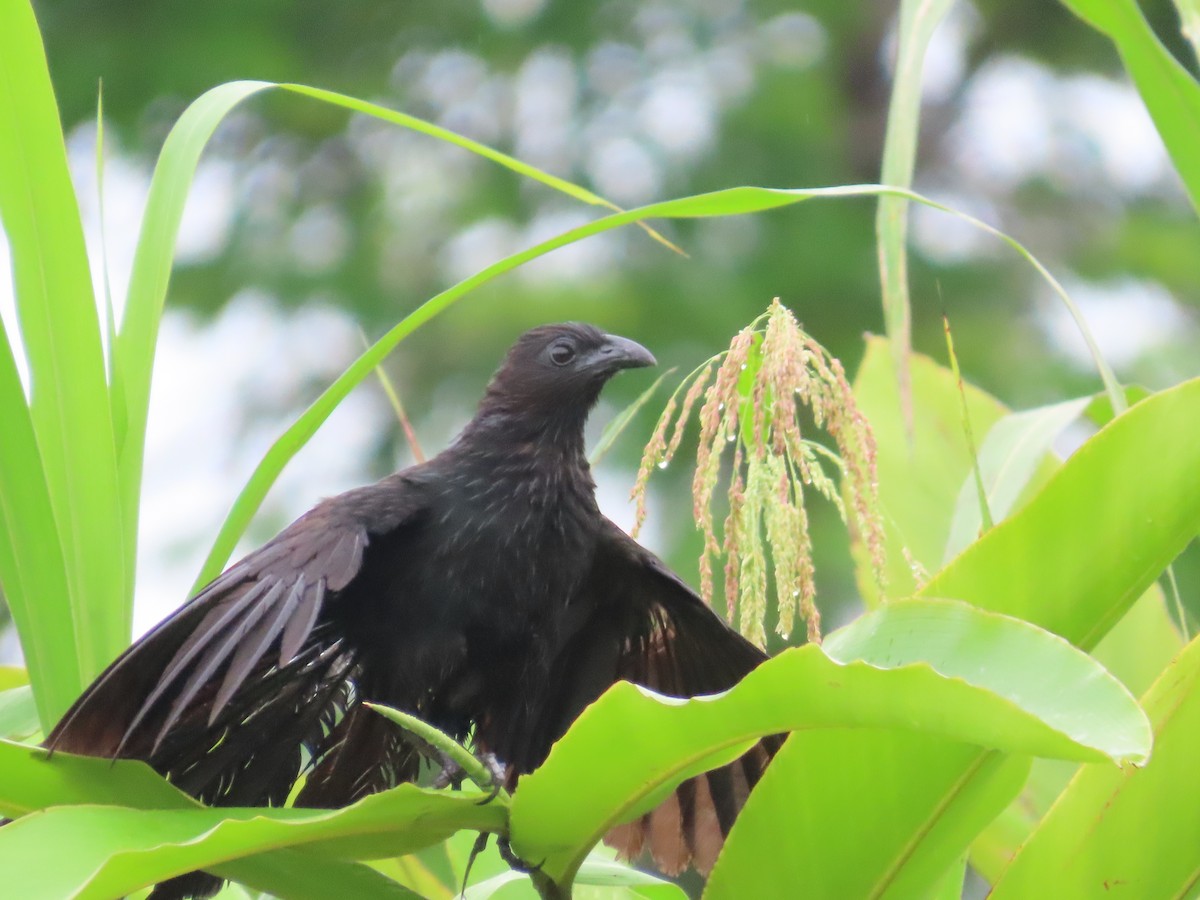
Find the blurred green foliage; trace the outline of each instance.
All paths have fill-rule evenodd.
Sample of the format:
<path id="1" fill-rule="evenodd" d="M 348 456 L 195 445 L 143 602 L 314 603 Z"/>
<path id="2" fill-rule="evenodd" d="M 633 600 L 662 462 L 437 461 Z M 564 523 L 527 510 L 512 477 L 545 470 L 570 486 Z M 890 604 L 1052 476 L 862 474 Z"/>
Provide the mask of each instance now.
<path id="1" fill-rule="evenodd" d="M 35 3 L 66 128 L 90 129 L 102 78 L 109 147 L 150 166 L 171 124 L 190 100 L 217 83 L 240 78 L 302 81 L 368 98 L 446 125 L 627 205 L 740 184 L 799 187 L 877 181 L 889 90 L 894 4 L 607 0 L 583 5 L 566 0 L 406 3 L 369 0 L 334 7 L 316 2 L 45 0 Z M 232 207 L 213 248 L 179 258 L 167 306 L 212 315 L 239 291 L 257 291 L 291 309 L 317 302 L 348 308 L 372 337 L 459 277 L 592 213 L 454 148 L 293 97 L 275 96 L 249 104 L 223 125 L 206 157 Z M 691 368 L 778 295 L 853 372 L 866 331 L 882 331 L 871 200 L 814 204 L 743 219 L 665 223 L 662 231 L 689 254 L 677 257 L 633 228 L 594 240 L 538 266 L 507 276 L 424 328 L 390 364 L 416 422 L 448 391 L 470 402 L 514 333 L 539 321 L 589 319 L 652 346 L 663 364 Z M 1051 165 L 996 179 L 963 164 L 963 135 L 982 102 L 971 92 L 999 66 L 1035 66 L 1047 82 L 1124 78 L 1112 46 L 1058 4 L 986 2 L 955 7 L 929 68 L 944 72 L 925 94 L 915 187 L 981 215 L 1031 247 L 1055 274 L 1085 285 L 1159 285 L 1195 327 L 1200 281 L 1194 214 L 1170 173 L 1133 187 L 1104 183 L 1103 153 L 1086 133 L 1052 133 Z M 994 246 L 974 242 L 966 253 L 932 251 L 917 221 L 910 263 L 914 348 L 944 359 L 941 314 L 948 313 L 966 376 L 1017 408 L 1095 391 L 1095 372 L 1072 361 L 1036 318 L 1053 305 L 1029 268 Z M 1161 387 L 1199 370 L 1193 347 L 1182 332 L 1117 367 L 1119 376 Z M 851 594 L 844 548 L 827 510 L 818 513 L 818 575 L 825 595 Z M 1196 71 L 1169 2 L 1153 2 L 1144 11 L 1175 56 Z M 613 456 L 631 468 L 652 415 L 647 412 Z M 672 134 L 655 113 L 672 104 L 695 113 Z M 398 428 L 378 470 L 406 456 Z M 616 384 L 613 403 L 631 401 L 644 384 Z M 968 227 L 943 218 L 941 233 Z M 686 568 L 694 545 L 673 558 Z"/>

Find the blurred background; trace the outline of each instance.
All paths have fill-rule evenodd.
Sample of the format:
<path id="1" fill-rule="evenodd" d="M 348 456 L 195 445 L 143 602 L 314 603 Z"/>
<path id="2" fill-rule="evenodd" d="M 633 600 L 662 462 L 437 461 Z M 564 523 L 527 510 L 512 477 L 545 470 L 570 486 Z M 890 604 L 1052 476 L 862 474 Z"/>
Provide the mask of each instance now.
<path id="1" fill-rule="evenodd" d="M 628 206 L 735 185 L 806 187 L 878 181 L 897 5 L 820 0 L 801 4 L 732 0 L 444 0 L 434 3 L 207 0 L 43 0 L 36 4 L 62 112 L 97 277 L 102 277 L 94 152 L 97 91 L 102 78 L 105 118 L 104 230 L 108 277 L 119 311 L 153 162 L 172 123 L 191 100 L 218 83 L 245 78 L 302 82 L 356 95 L 439 123 Z M 372 340 L 427 298 L 499 258 L 596 216 L 596 211 L 442 142 L 294 96 L 272 96 L 245 104 L 221 127 L 201 164 L 184 221 L 158 354 L 149 430 L 135 630 L 143 631 L 184 598 L 223 516 L 258 459 L 289 422 Z M 1059 6 L 1034 0 L 958 4 L 936 34 L 927 63 L 916 189 L 1001 228 L 1028 246 L 1074 294 L 1121 379 L 1159 388 L 1200 373 L 1200 256 L 1196 217 L 1110 44 Z M 865 331 L 882 331 L 871 200 L 822 200 L 755 217 L 656 224 L 689 255 L 674 255 L 633 227 L 573 245 L 478 290 L 399 346 L 387 366 L 427 454 L 439 450 L 468 418 L 489 374 L 513 338 L 533 323 L 580 318 L 637 340 L 684 373 L 721 348 L 776 295 L 854 372 Z M 1000 243 L 951 216 L 917 207 L 911 217 L 915 349 L 945 360 L 940 315 L 948 314 L 965 376 L 1016 408 L 1095 392 L 1100 386 L 1073 324 L 1030 267 Z M 409 464 L 413 455 L 377 382 L 366 382 L 288 467 L 246 539 L 256 545 L 320 498 Z M 699 546 L 690 521 L 688 456 L 655 480 L 648 541 L 694 584 Z M 813 505 L 820 599 L 830 626 L 856 608 L 846 539 L 831 509 Z M 624 526 L 633 520 L 627 496 L 664 392 L 639 415 L 598 473 L 603 508 Z M 597 430 L 655 377 L 639 371 L 616 379 L 594 421 Z M 1142 3 L 1161 38 L 1195 72 L 1168 2 Z M 0 311 L 11 317 L 11 297 L 0 293 Z"/>

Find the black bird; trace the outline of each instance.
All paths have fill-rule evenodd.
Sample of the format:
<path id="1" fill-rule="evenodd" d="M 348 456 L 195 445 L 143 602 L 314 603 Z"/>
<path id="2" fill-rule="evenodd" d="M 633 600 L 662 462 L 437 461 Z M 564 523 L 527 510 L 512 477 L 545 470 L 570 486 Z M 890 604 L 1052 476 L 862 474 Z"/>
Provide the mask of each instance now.
<path id="1" fill-rule="evenodd" d="M 727 690 L 762 661 L 765 655 L 727 626 L 677 575 L 600 513 L 584 448 L 584 423 L 605 382 L 619 370 L 656 364 L 644 347 L 582 323 L 538 327 L 520 337 L 491 381 L 475 416 L 449 448 L 427 462 L 321 502 L 262 547 L 236 563 L 125 652 L 89 687 L 49 735 L 47 747 L 83 754 L 144 760 L 182 789 L 211 805 L 283 805 L 300 774 L 308 773 L 296 805 L 334 808 L 416 776 L 421 759 L 401 729 L 360 704 L 366 698 L 415 714 L 505 764 L 508 783 L 539 765 L 579 713 L 613 683 L 624 678 L 669 695 L 690 696 Z M 691 780 L 654 811 L 608 837 L 628 856 L 649 848 L 660 868 L 672 874 L 692 863 L 707 872 L 742 804 L 779 744 L 773 737 L 730 765 Z M 215 877 L 195 872 L 158 886 L 154 900 L 207 895 L 220 885 Z"/>

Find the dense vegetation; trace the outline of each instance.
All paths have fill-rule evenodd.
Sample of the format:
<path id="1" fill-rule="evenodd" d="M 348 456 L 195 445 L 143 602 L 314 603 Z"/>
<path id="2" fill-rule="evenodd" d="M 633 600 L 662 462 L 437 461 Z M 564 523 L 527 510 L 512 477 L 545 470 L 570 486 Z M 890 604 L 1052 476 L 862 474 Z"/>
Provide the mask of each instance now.
<path id="1" fill-rule="evenodd" d="M 1179 178 L 1140 191 L 1046 172 L 1005 184 L 937 183 L 926 170 L 953 141 L 919 87 L 928 44 L 949 3 L 900 4 L 891 92 L 860 91 L 888 23 L 852 23 L 833 6 L 769 19 L 793 38 L 738 96 L 731 73 L 721 136 L 642 163 L 661 177 L 612 201 L 573 182 L 584 170 L 598 192 L 603 169 L 560 160 L 533 139 L 551 120 L 496 131 L 446 85 L 473 72 L 467 91 L 501 90 L 488 68 L 562 77 L 562 60 L 592 59 L 622 26 L 619 3 L 582 25 L 557 3 L 526 29 L 490 20 L 488 50 L 398 55 L 379 19 L 348 17 L 315 45 L 301 4 L 293 37 L 271 10 L 205 5 L 186 29 L 148 14 L 137 41 L 83 3 L 40 8 L 51 58 L 26 0 L 0 3 L 0 212 L 11 255 L 18 321 L 0 342 L 0 580 L 26 665 L 3 671 L 0 716 L 0 812 L 17 820 L 0 831 L 0 868 L 12 897 L 119 896 L 199 866 L 279 897 L 454 895 L 477 831 L 507 834 L 521 858 L 542 863 L 536 885 L 488 852 L 472 868 L 470 896 L 549 894 L 571 887 L 605 896 L 678 896 L 682 888 L 619 864 L 595 845 L 608 828 L 648 808 L 685 777 L 733 758 L 762 734 L 793 733 L 749 802 L 706 886 L 707 896 L 922 896 L 957 897 L 986 883 L 997 897 L 1193 897 L 1200 863 L 1200 786 L 1193 759 L 1200 733 L 1200 650 L 1189 626 L 1194 561 L 1181 555 L 1200 529 L 1200 380 L 1185 378 L 1196 347 L 1166 343 L 1149 353 L 1155 391 L 1122 386 L 1087 330 L 1064 272 L 1137 278 L 1196 300 L 1200 85 L 1177 57 L 1195 52 L 1175 32 L 1164 47 L 1131 0 L 1073 0 L 1015 38 L 1003 11 L 980 11 L 978 71 L 1010 46 L 1072 65 L 1125 66 Z M 816 641 L 788 648 L 720 699 L 674 704 L 622 684 L 587 711 L 539 770 L 487 805 L 475 793 L 402 786 L 338 811 L 203 809 L 141 765 L 45 755 L 33 745 L 82 688 L 130 639 L 152 365 L 169 284 L 173 303 L 211 312 L 244 276 L 296 306 L 321 291 L 345 298 L 371 331 L 389 328 L 280 435 L 233 504 L 200 579 L 223 567 L 283 468 L 345 397 L 403 341 L 409 364 L 399 380 L 419 417 L 434 369 L 473 365 L 481 344 L 505 345 L 523 319 L 595 318 L 695 368 L 781 293 L 809 332 L 851 363 L 853 400 L 872 428 L 883 546 L 857 526 L 846 562 L 866 611 Z M 96 296 L 63 129 L 90 115 L 92 65 L 117 76 L 106 98 L 118 142 L 157 144 L 162 118 L 145 107 L 158 93 L 195 95 L 161 142 L 124 303 Z M 172 273 L 187 192 L 211 138 L 218 153 L 258 163 L 259 185 L 282 158 L 308 177 L 274 206 L 240 209 L 223 250 Z M 715 66 L 758 19 L 664 6 L 630 19 L 649 49 L 630 66 L 654 66 L 653 39 L 693 42 Z M 946 218 L 974 249 L 959 256 L 909 256 L 907 215 L 939 206 L 910 190 L 915 174 L 975 209 L 1000 209 L 1007 235 L 960 213 Z M 1015 310 L 1040 291 L 1065 308 L 1088 340 L 1086 377 L 989 309 Z M 350 230 L 345 251 L 318 272 L 290 266 L 271 230 L 316 207 L 334 209 Z M 460 272 L 429 248 L 454 240 L 468 222 L 500 223 L 506 253 L 486 267 Z M 396 57 L 386 105 L 303 86 L 212 79 L 310 70 L 365 96 L 388 93 L 360 75 Z M 409 26 L 403 46 L 450 46 L 484 21 L 472 5 Z M 516 280 L 526 263 L 566 245 L 607 247 L 577 272 Z M 821 21 L 825 57 L 799 58 L 794 32 Z M 822 183 L 881 181 L 891 187 L 769 188 L 730 184 L 801 184 L 817 169 Z M 964 375 L 1037 407 L 1016 412 L 954 374 Z M 185 38 L 219 61 L 184 76 Z M 824 601 L 818 520 L 816 604 L 845 618 L 854 605 Z M 1064 463 L 1050 449 L 1066 428 L 1086 437 Z M 414 142 L 448 147 L 457 163 L 429 155 L 419 176 Z M 725 436 L 751 459 L 760 430 L 742 427 Z M 750 377 L 732 386 L 748 409 L 765 401 Z M 638 455 L 637 427 L 628 423 L 617 439 L 626 460 Z M 606 128 L 600 89 L 575 101 Z M 836 520 L 836 495 L 814 502 L 814 517 Z M 429 298 L 398 319 L 394 294 Z M 948 313 L 957 356 L 946 354 L 940 311 Z M 664 476 L 691 477 L 682 451 Z M 887 337 L 850 338 L 881 319 Z M 380 200 L 410 191 L 400 216 Z M 444 126 L 514 149 L 507 156 Z M 443 126 L 393 111 L 391 105 L 439 118 Z M 916 153 L 922 114 L 934 123 Z"/>

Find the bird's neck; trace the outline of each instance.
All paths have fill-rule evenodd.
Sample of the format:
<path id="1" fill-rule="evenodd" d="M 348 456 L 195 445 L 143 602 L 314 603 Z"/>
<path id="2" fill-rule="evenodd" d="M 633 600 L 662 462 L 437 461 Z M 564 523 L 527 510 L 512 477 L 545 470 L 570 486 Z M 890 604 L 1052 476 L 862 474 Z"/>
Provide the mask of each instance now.
<path id="1" fill-rule="evenodd" d="M 457 451 L 481 460 L 494 461 L 502 472 L 514 465 L 543 466 L 564 466 L 587 471 L 588 465 L 585 451 L 584 432 L 587 411 L 565 408 L 536 415 L 518 415 L 509 410 L 483 408 L 461 433 L 454 446 Z"/>

